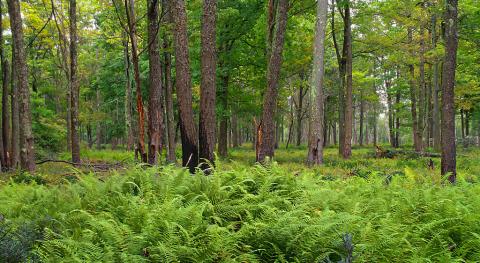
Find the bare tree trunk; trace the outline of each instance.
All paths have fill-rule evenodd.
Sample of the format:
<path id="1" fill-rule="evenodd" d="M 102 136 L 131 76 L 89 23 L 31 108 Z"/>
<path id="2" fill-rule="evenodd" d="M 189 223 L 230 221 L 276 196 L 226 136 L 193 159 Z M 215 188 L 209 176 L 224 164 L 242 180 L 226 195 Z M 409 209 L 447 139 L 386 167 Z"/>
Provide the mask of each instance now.
<path id="1" fill-rule="evenodd" d="M 317 15 L 314 50 L 314 60 L 312 82 L 312 87 L 310 88 L 311 96 L 315 101 L 311 103 L 311 108 L 309 128 L 310 129 L 309 136 L 309 148 L 307 162 L 311 165 L 319 165 L 323 163 L 323 148 L 325 139 L 324 132 L 324 92 L 323 88 L 324 76 L 324 65 L 325 43 L 325 34 L 327 22 L 328 0 L 319 0 L 317 3 Z"/>
<path id="2" fill-rule="evenodd" d="M 70 0 L 69 3 L 70 31 L 70 81 L 69 85 L 70 89 L 71 111 L 71 137 L 72 163 L 81 163 L 80 154 L 80 148 L 79 125 L 79 85 L 77 77 L 77 27 L 76 0 Z"/>
<path id="3" fill-rule="evenodd" d="M 287 21 L 288 17 L 289 0 L 279 0 L 277 14 L 277 23 L 275 35 L 273 40 L 271 56 L 269 58 L 267 78 L 267 88 L 264 97 L 262 121 L 262 140 L 261 142 L 257 161 L 264 162 L 267 156 L 271 158 L 274 156 L 275 136 L 275 126 L 274 122 L 277 103 L 278 91 L 279 87 L 280 71 L 282 63 L 282 55 L 284 46 Z"/>
<path id="4" fill-rule="evenodd" d="M 192 106 L 192 94 L 190 66 L 188 50 L 187 17 L 184 0 L 176 0 L 172 5 L 175 23 L 174 36 L 176 60 L 176 88 L 179 107 L 180 123 L 182 142 L 182 165 L 188 167 L 191 173 L 194 173 L 199 161 L 198 146 L 198 134 L 196 130 Z"/>
<path id="5" fill-rule="evenodd" d="M 439 95 L 440 91 L 439 78 L 439 62 L 435 61 L 433 65 L 433 85 L 434 87 L 433 96 L 433 143 L 435 151 L 441 151 L 441 138 L 440 115 L 440 108 Z M 432 17 L 432 45 L 434 50 L 437 45 L 437 28 L 436 24 L 437 19 L 435 13 Z"/>
<path id="6" fill-rule="evenodd" d="M 411 110 L 412 118 L 413 124 L 412 122 L 413 138 L 415 151 L 419 152 L 423 151 L 422 143 L 421 138 L 421 132 L 419 128 L 419 125 L 417 113 L 417 94 L 415 84 L 414 66 L 415 65 L 411 64 L 407 67 L 409 67 L 410 79 L 410 88 Z M 409 43 L 413 43 L 413 30 L 412 28 L 408 28 L 408 37 Z"/>
<path id="7" fill-rule="evenodd" d="M 303 84 L 300 84 L 300 86 L 298 92 L 297 115 L 297 127 L 296 133 L 297 131 L 296 145 L 299 146 L 301 145 L 303 128 L 302 130 L 302 122 L 304 114 L 303 103 L 304 105 L 304 98 L 308 89 L 304 93 L 304 89 Z M 303 72 L 301 75 L 301 79 L 303 82 Z"/>
<path id="8" fill-rule="evenodd" d="M 344 12 L 344 25 L 345 23 L 344 33 L 344 52 L 346 64 L 346 79 L 345 102 L 345 121 L 344 128 L 345 126 L 344 139 L 344 145 L 342 154 L 343 158 L 348 159 L 351 157 L 351 152 L 353 116 L 353 79 L 352 72 L 353 68 L 352 43 L 351 17 L 350 12 L 350 0 L 347 0 Z"/>
<path id="9" fill-rule="evenodd" d="M 127 17 L 129 32 L 130 39 L 132 51 L 132 59 L 134 70 L 134 74 L 136 90 L 136 94 L 137 100 L 136 100 L 138 115 L 138 149 L 142 162 L 147 162 L 147 155 L 145 152 L 145 132 L 144 123 L 145 115 L 143 106 L 143 102 L 141 85 L 141 81 L 139 65 L 138 48 L 136 36 L 136 20 L 134 2 L 134 0 L 125 0 L 126 15 Z"/>
<path id="10" fill-rule="evenodd" d="M 34 172 L 35 170 L 34 139 L 32 131 L 31 121 L 30 98 L 30 92 L 28 84 L 27 61 L 24 44 L 22 21 L 20 8 L 20 4 L 18 0 L 7 0 L 13 41 L 15 56 L 14 54 L 15 59 L 14 63 L 16 71 L 16 75 L 19 92 L 19 106 L 20 128 L 20 147 L 21 151 L 20 155 L 21 167 L 30 172 Z"/>
<path id="11" fill-rule="evenodd" d="M 360 124 L 359 131 L 360 129 L 359 136 L 359 142 L 360 146 L 363 146 L 364 144 L 364 122 L 365 106 L 365 102 L 363 97 L 363 93 L 361 93 L 360 100 L 361 98 L 360 105 L 360 121 L 359 119 Z"/>
<path id="12" fill-rule="evenodd" d="M 228 109 L 228 93 L 229 77 L 228 73 L 223 73 L 224 75 L 220 77 L 222 81 L 220 93 L 219 99 L 220 97 L 220 102 L 222 109 L 222 113 L 220 121 L 219 133 L 218 140 L 218 152 L 221 157 L 227 157 L 228 153 L 228 137 L 227 139 L 228 131 L 228 117 L 227 113 Z"/>
<path id="13" fill-rule="evenodd" d="M 133 122 L 132 113 L 132 90 L 131 86 L 130 67 L 131 66 L 128 42 L 129 42 L 127 36 L 125 36 L 123 41 L 124 49 L 125 77 L 126 75 L 125 103 L 125 118 L 127 138 L 127 151 L 131 151 L 133 149 L 134 141 L 134 135 L 132 123 Z"/>
<path id="14" fill-rule="evenodd" d="M 216 106 L 216 65 L 217 61 L 216 50 L 216 18 L 217 0 L 204 0 L 203 3 L 202 29 L 201 38 L 201 73 L 200 115 L 199 128 L 199 157 L 206 162 L 202 164 L 202 171 L 210 168 L 208 163 L 214 164 L 215 159 L 214 152 L 215 148 Z"/>
<path id="15" fill-rule="evenodd" d="M 231 122 L 232 130 L 232 143 L 234 148 L 238 147 L 240 143 L 239 129 L 238 124 L 238 120 L 237 113 L 236 115 L 233 111 L 232 116 Z"/>
<path id="16" fill-rule="evenodd" d="M 148 131 L 149 139 L 148 160 L 149 164 L 155 165 L 159 163 L 159 158 L 162 152 L 162 139 L 161 137 L 163 129 L 163 114 L 161 105 L 162 97 L 162 71 L 160 57 L 158 37 L 159 27 L 159 17 L 158 13 L 159 8 L 159 4 L 158 0 L 147 0 L 148 26 L 148 37 L 149 69 L 149 100 L 148 102 L 149 106 Z"/>
<path id="17" fill-rule="evenodd" d="M 401 94 L 399 90 L 397 90 L 396 95 L 396 99 L 395 103 L 396 107 L 395 112 L 395 143 L 394 147 L 397 148 L 401 147 L 400 146 L 399 136 L 400 130 L 400 116 L 399 111 L 400 111 L 399 107 L 401 99 Z"/>
<path id="18" fill-rule="evenodd" d="M 12 136 L 11 147 L 12 151 L 11 160 L 11 168 L 18 168 L 20 164 L 20 127 L 19 104 L 19 100 L 18 102 L 20 96 L 19 91 L 17 77 L 17 71 L 15 69 L 15 51 L 14 53 L 15 46 L 12 46 L 12 71 L 11 69 L 12 74 L 11 81 L 11 102 L 12 124 Z"/>
<path id="19" fill-rule="evenodd" d="M 4 44 L 3 31 L 3 3 L 4 2 L 0 1 L 0 59 L 2 71 L 1 70 L 2 76 L 2 131 L 3 147 L 4 163 L 1 165 L 6 168 L 11 168 L 11 146 L 10 115 L 10 106 L 9 101 L 10 89 L 9 91 L 10 83 L 10 79 L 11 75 L 9 62 L 5 56 Z"/>
<path id="20" fill-rule="evenodd" d="M 426 107 L 425 92 L 426 88 L 425 73 L 425 54 L 424 27 L 422 24 L 420 27 L 420 57 L 419 70 L 420 76 L 419 80 L 418 99 L 418 107 L 419 111 L 418 114 L 418 134 L 419 136 L 418 141 L 421 145 L 421 149 L 424 149 L 425 125 Z"/>
<path id="21" fill-rule="evenodd" d="M 99 150 L 102 148 L 102 124 L 99 120 L 99 122 L 97 122 L 96 133 L 96 149 Z M 96 105 L 97 109 L 100 109 L 101 105 L 101 96 L 100 91 L 97 87 L 96 94 Z"/>
<path id="22" fill-rule="evenodd" d="M 449 180 L 452 184 L 456 182 L 456 154 L 455 131 L 455 107 L 454 100 L 455 96 L 454 92 L 455 82 L 456 60 L 457 55 L 458 39 L 457 25 L 458 21 L 458 0 L 446 0 L 445 22 L 445 61 L 443 66 L 442 83 L 442 100 L 443 104 L 442 111 L 442 151 L 441 172 L 443 176 L 449 174 Z"/>
<path id="23" fill-rule="evenodd" d="M 166 120 L 168 145 L 167 158 L 167 162 L 172 163 L 176 163 L 176 152 L 175 129 L 174 111 L 173 100 L 173 93 L 172 70 L 172 63 L 170 47 L 171 47 L 171 41 L 166 33 L 163 41 L 164 54 L 165 66 L 165 100 Z M 166 23 L 172 23 L 172 12 L 169 0 L 162 0 L 162 5 Z"/>

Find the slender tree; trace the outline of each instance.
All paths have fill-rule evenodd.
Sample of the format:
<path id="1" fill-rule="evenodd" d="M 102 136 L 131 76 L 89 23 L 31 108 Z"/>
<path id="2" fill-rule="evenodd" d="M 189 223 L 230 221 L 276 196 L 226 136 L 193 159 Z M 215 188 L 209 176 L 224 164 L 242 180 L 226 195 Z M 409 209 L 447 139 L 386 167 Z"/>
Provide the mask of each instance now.
<path id="1" fill-rule="evenodd" d="M 444 18 L 445 24 L 444 39 L 445 37 L 445 54 L 442 77 L 442 100 L 443 104 L 442 109 L 442 131 L 441 135 L 442 147 L 442 152 L 441 171 L 442 175 L 449 174 L 449 180 L 452 184 L 456 182 L 456 154 L 455 131 L 455 105 L 454 100 L 455 96 L 454 92 L 455 84 L 456 62 L 457 55 L 458 41 L 457 22 L 458 24 L 458 0 L 447 0 Z"/>
<path id="2" fill-rule="evenodd" d="M 31 123 L 30 92 L 28 82 L 27 61 L 24 43 L 23 26 L 19 0 L 8 0 L 7 2 L 13 39 L 14 53 L 14 64 L 16 72 L 15 76 L 18 87 L 19 95 L 18 99 L 19 103 L 20 143 L 20 161 L 22 169 L 32 172 L 35 172 L 34 149 L 34 140 Z"/>
<path id="3" fill-rule="evenodd" d="M 146 163 L 147 161 L 147 155 L 145 151 L 145 132 L 144 123 L 145 115 L 143 106 L 143 102 L 141 85 L 141 81 L 139 63 L 139 58 L 138 49 L 137 38 L 136 34 L 137 30 L 135 11 L 134 0 L 125 0 L 124 3 L 126 11 L 127 20 L 129 37 L 130 37 L 132 60 L 133 65 L 135 82 L 136 90 L 136 103 L 138 114 L 138 146 L 137 150 L 140 155 L 142 161 Z"/>
<path id="4" fill-rule="evenodd" d="M 267 82 L 267 87 L 264 95 L 263 110 L 261 129 L 261 135 L 262 139 L 258 153 L 257 161 L 264 162 L 267 157 L 274 157 L 275 139 L 275 122 L 274 122 L 277 103 L 279 85 L 280 71 L 282 63 L 282 57 L 285 39 L 287 21 L 288 17 L 289 0 L 278 0 L 276 23 L 276 29 L 273 38 L 272 50 L 268 59 Z"/>
<path id="5" fill-rule="evenodd" d="M 217 0 L 203 0 L 203 7 L 202 26 L 201 43 L 202 47 L 201 54 L 201 83 L 200 106 L 199 137 L 199 152 L 202 163 L 202 169 L 208 169 L 209 166 L 207 162 L 214 163 L 215 135 L 216 125 L 215 110 L 216 84 L 216 63 L 217 59 L 216 54 L 216 16 Z"/>
<path id="6" fill-rule="evenodd" d="M 3 150 L 4 160 L 3 167 L 7 168 L 11 168 L 11 147 L 10 112 L 9 96 L 10 94 L 10 66 L 8 61 L 5 55 L 3 30 L 3 1 L 0 0 L 0 60 L 2 71 L 1 70 L 2 78 L 2 128 Z"/>
<path id="7" fill-rule="evenodd" d="M 199 160 L 198 153 L 198 136 L 195 125 L 192 104 L 192 89 L 190 67 L 188 48 L 187 17 L 184 0 L 173 0 L 170 3 L 173 9 L 174 25 L 174 37 L 175 47 L 176 69 L 176 83 L 177 97 L 179 106 L 180 126 L 182 141 L 182 165 L 189 168 L 190 172 L 195 172 L 195 169 L 198 165 Z"/>
<path id="8" fill-rule="evenodd" d="M 159 25 L 159 0 L 147 0 L 148 16 L 148 42 L 149 64 L 149 102 L 148 100 L 149 110 L 148 127 L 149 141 L 148 162 L 151 164 L 158 164 L 162 149 L 162 140 L 161 136 L 163 128 L 162 95 L 162 72 L 158 39 Z"/>
<path id="9" fill-rule="evenodd" d="M 314 61 L 312 77 L 312 86 L 310 90 L 312 94 L 311 98 L 315 100 L 311 105 L 311 110 L 309 128 L 310 128 L 309 135 L 309 140 L 308 163 L 311 165 L 318 165 L 323 163 L 323 147 L 325 138 L 324 137 L 324 93 L 323 89 L 324 75 L 325 36 L 327 22 L 328 4 L 328 0 L 317 0 L 317 14 L 316 29 L 314 47 Z"/>
<path id="10" fill-rule="evenodd" d="M 80 147 L 79 124 L 79 85 L 77 77 L 77 61 L 78 57 L 77 52 L 77 15 L 76 0 L 70 0 L 69 3 L 70 32 L 70 82 L 71 118 L 71 142 L 72 158 L 72 162 L 77 163 L 81 163 L 80 154 Z"/>

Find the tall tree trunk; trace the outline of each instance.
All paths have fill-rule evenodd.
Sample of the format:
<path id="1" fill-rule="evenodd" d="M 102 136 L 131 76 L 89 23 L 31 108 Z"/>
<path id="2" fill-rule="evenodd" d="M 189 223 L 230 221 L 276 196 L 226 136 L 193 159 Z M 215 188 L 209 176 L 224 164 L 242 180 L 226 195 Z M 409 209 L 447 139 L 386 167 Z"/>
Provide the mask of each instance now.
<path id="1" fill-rule="evenodd" d="M 164 34 L 163 45 L 164 51 L 165 75 L 165 107 L 166 115 L 167 137 L 168 141 L 167 162 L 172 163 L 176 163 L 176 152 L 175 129 L 174 109 L 173 102 L 173 93 L 172 70 L 172 61 L 170 47 L 171 49 L 171 41 L 167 34 Z M 170 7 L 170 0 L 162 0 L 162 4 L 164 16 L 167 23 L 172 23 L 172 11 Z"/>
<path id="2" fill-rule="evenodd" d="M 9 102 L 10 88 L 10 78 L 11 76 L 9 63 L 5 55 L 4 45 L 3 30 L 3 3 L 4 2 L 0 1 L 0 59 L 2 71 L 1 70 L 2 76 L 2 131 L 3 147 L 4 163 L 2 164 L 6 169 L 11 167 L 11 146 L 10 115 L 10 106 Z"/>
<path id="3" fill-rule="evenodd" d="M 80 154 L 80 148 L 79 125 L 79 85 L 77 77 L 77 27 L 76 0 L 70 0 L 69 3 L 70 32 L 70 78 L 69 85 L 70 89 L 71 113 L 71 139 L 72 161 L 74 163 L 81 163 Z"/>
<path id="4" fill-rule="evenodd" d="M 267 76 L 267 88 L 264 97 L 262 120 L 262 140 L 261 142 L 257 161 L 264 162 L 267 156 L 271 158 L 274 156 L 275 138 L 275 125 L 274 121 L 277 104 L 278 91 L 279 87 L 280 71 L 282 64 L 282 57 L 285 39 L 287 21 L 288 17 L 289 0 L 278 0 L 277 23 L 274 38 L 273 37 L 272 51 L 269 60 Z"/>
<path id="5" fill-rule="evenodd" d="M 124 62 L 126 82 L 125 93 L 125 100 L 124 104 L 125 108 L 125 119 L 127 139 L 127 151 L 131 151 L 133 149 L 134 141 L 134 135 L 132 123 L 133 122 L 132 111 L 132 94 L 131 81 L 130 70 L 131 62 L 130 64 L 129 44 L 128 37 L 124 35 L 123 39 L 124 51 Z"/>
<path id="6" fill-rule="evenodd" d="M 433 84 L 434 88 L 433 95 L 433 143 L 435 151 L 441 151 L 441 138 L 440 115 L 440 102 L 439 95 L 440 91 L 439 78 L 439 62 L 435 61 L 433 65 Z M 432 17 L 432 44 L 434 50 L 437 45 L 437 19 L 435 13 Z"/>
<path id="7" fill-rule="evenodd" d="M 458 42 L 458 34 L 457 29 L 458 17 L 458 0 L 446 0 L 445 23 L 445 57 L 442 76 L 442 100 L 443 104 L 442 111 L 442 152 L 441 171 L 442 175 L 449 174 L 449 180 L 452 184 L 456 182 L 456 155 L 455 132 L 455 109 L 454 100 L 455 96 L 454 91 L 455 84 L 456 62 Z"/>
<path id="8" fill-rule="evenodd" d="M 35 168 L 34 153 L 34 139 L 32 131 L 31 113 L 30 106 L 30 92 L 28 84 L 27 61 L 24 44 L 22 21 L 20 8 L 20 4 L 18 0 L 7 0 L 12 34 L 13 37 L 14 55 L 15 60 L 14 62 L 19 93 L 19 106 L 20 128 L 20 159 L 22 168 L 30 172 L 34 172 Z"/>
<path id="9" fill-rule="evenodd" d="M 324 132 L 325 115 L 324 112 L 324 92 L 323 88 L 324 78 L 324 66 L 325 44 L 325 35 L 327 22 L 328 0 L 319 0 L 317 3 L 317 15 L 314 50 L 314 61 L 312 79 L 312 87 L 310 88 L 311 98 L 315 100 L 311 104 L 311 110 L 309 128 L 309 146 L 307 162 L 311 165 L 319 165 L 323 163 L 323 148 L 325 139 Z"/>
<path id="10" fill-rule="evenodd" d="M 297 131 L 296 145 L 299 146 L 301 145 L 302 133 L 303 132 L 302 125 L 303 114 L 304 108 L 303 110 L 304 93 L 304 89 L 303 84 L 300 84 L 298 94 L 297 115 L 297 127 L 296 133 Z M 303 81 L 303 76 L 301 76 L 301 80 Z"/>
<path id="11" fill-rule="evenodd" d="M 353 124 L 353 79 L 352 72 L 353 68 L 352 43 L 351 17 L 350 10 L 350 0 L 347 0 L 345 5 L 344 14 L 344 48 L 345 70 L 346 79 L 345 94 L 345 110 L 344 133 L 344 140 L 343 138 L 344 145 L 342 155 L 343 158 L 348 159 L 351 157 L 352 126 Z"/>
<path id="12" fill-rule="evenodd" d="M 97 150 L 101 150 L 102 148 L 102 122 L 98 121 L 96 127 L 96 148 Z M 96 105 L 97 109 L 100 109 L 101 107 L 101 96 L 100 89 L 97 88 L 96 93 Z"/>
<path id="13" fill-rule="evenodd" d="M 20 95 L 19 90 L 17 76 L 17 70 L 15 70 L 16 63 L 15 62 L 15 46 L 12 46 L 12 57 L 11 80 L 11 102 L 12 124 L 12 136 L 11 147 L 12 151 L 11 160 L 11 168 L 18 168 L 20 164 L 20 127 L 19 104 L 19 99 Z"/>
<path id="14" fill-rule="evenodd" d="M 179 107 L 180 123 L 182 142 L 182 162 L 183 166 L 187 166 L 192 174 L 195 170 L 198 165 L 199 160 L 198 153 L 198 134 L 196 130 L 192 106 L 192 94 L 190 66 L 188 50 L 187 17 L 184 0 L 176 0 L 172 5 L 175 23 L 174 36 L 176 60 L 176 88 Z"/>
<path id="15" fill-rule="evenodd" d="M 237 113 L 236 115 L 233 111 L 231 120 L 232 132 L 232 139 L 233 147 L 235 148 L 239 146 L 241 140 L 239 134 L 238 120 Z"/>
<path id="16" fill-rule="evenodd" d="M 401 95 L 400 90 L 397 89 L 396 95 L 396 99 L 395 103 L 396 107 L 395 112 L 395 143 L 394 147 L 397 148 L 401 147 L 400 146 L 399 136 L 400 130 L 400 113 L 399 115 L 400 107 Z"/>
<path id="17" fill-rule="evenodd" d="M 425 91 L 426 91 L 425 68 L 425 54 L 424 27 L 422 24 L 420 27 L 420 56 L 419 71 L 420 75 L 419 78 L 418 99 L 418 110 L 419 108 L 418 115 L 418 134 L 419 136 L 418 141 L 421 145 L 421 148 L 423 151 L 424 147 L 425 128 L 426 106 Z"/>
<path id="18" fill-rule="evenodd" d="M 148 42 L 149 64 L 149 98 L 148 103 L 149 107 L 148 130 L 149 139 L 148 160 L 149 164 L 155 165 L 159 163 L 159 158 L 162 152 L 162 139 L 161 137 L 163 129 L 163 114 L 161 105 L 162 103 L 162 72 L 158 39 L 159 25 L 159 17 L 158 13 L 159 8 L 159 4 L 158 0 L 147 0 L 148 15 Z"/>
<path id="19" fill-rule="evenodd" d="M 144 122 L 145 116 L 143 105 L 141 82 L 139 64 L 138 47 L 137 43 L 136 34 L 137 27 L 136 22 L 137 22 L 135 14 L 134 0 L 125 0 L 125 5 L 129 31 L 129 35 L 131 44 L 132 52 L 132 59 L 134 71 L 135 84 L 136 88 L 136 100 L 138 115 L 138 149 L 142 162 L 147 162 L 147 155 L 145 152 L 145 138 Z"/>
<path id="20" fill-rule="evenodd" d="M 201 84 L 199 130 L 199 156 L 203 162 L 202 167 L 203 170 L 209 169 L 209 163 L 214 164 L 214 153 L 216 138 L 215 139 L 216 123 L 216 65 L 217 61 L 216 52 L 216 18 L 217 0 L 204 0 L 203 3 L 202 29 L 201 38 Z"/>
<path id="21" fill-rule="evenodd" d="M 419 152 L 423 151 L 423 150 L 419 125 L 417 113 L 417 94 L 415 84 L 415 79 L 414 64 L 409 64 L 410 90 L 411 108 L 412 122 L 413 138 L 415 151 Z M 408 27 L 408 39 L 409 43 L 413 43 L 413 29 Z"/>

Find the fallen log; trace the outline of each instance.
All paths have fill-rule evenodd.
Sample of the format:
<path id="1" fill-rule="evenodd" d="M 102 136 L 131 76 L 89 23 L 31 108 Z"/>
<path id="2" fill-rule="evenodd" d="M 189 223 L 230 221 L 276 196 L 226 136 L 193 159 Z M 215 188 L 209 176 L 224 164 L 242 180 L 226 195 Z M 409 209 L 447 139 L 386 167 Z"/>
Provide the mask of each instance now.
<path id="1" fill-rule="evenodd" d="M 376 146 L 376 150 L 375 155 L 376 158 L 387 158 L 392 159 L 398 156 L 407 156 L 413 158 L 423 157 L 432 158 L 441 158 L 441 153 L 423 152 L 411 151 L 401 150 L 395 150 L 383 149 L 382 147 Z"/>

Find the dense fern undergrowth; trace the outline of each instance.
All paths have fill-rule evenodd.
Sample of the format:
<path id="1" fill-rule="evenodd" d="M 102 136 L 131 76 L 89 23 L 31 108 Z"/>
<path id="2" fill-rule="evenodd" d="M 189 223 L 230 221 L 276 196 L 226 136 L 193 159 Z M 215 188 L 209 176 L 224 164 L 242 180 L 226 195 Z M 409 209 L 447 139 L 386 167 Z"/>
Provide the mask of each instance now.
<path id="1" fill-rule="evenodd" d="M 20 175 L 4 178 L 0 186 L 0 262 L 352 262 L 410 262 L 480 262 L 480 195 L 478 151 L 465 152 L 459 158 L 459 183 L 453 186 L 447 184 L 437 171 L 429 171 L 424 158 L 370 159 L 366 149 L 356 149 L 352 160 L 344 161 L 335 157 L 335 149 L 327 149 L 326 163 L 323 167 L 312 169 L 305 168 L 301 161 L 305 149 L 281 150 L 275 162 L 265 167 L 250 164 L 251 150 L 244 148 L 233 152 L 231 161 L 220 161 L 213 175 L 205 176 L 200 173 L 195 175 L 173 166 L 147 168 L 132 164 L 128 169 L 101 175 L 77 171 L 64 179 L 47 173 L 34 176 Z"/>

